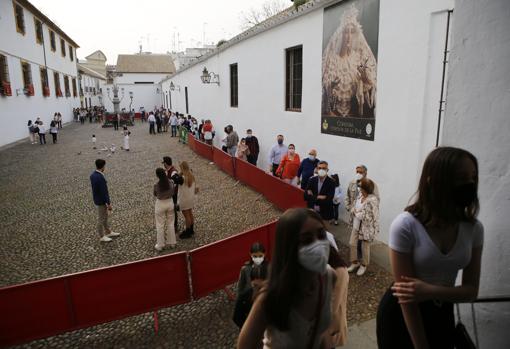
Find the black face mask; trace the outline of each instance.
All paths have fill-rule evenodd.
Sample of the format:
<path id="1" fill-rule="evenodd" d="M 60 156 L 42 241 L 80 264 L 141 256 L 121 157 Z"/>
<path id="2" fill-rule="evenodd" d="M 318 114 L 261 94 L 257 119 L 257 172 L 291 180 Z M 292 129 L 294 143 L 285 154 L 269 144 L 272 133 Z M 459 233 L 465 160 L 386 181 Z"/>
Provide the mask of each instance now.
<path id="1" fill-rule="evenodd" d="M 477 189 L 475 183 L 467 183 L 454 187 L 453 192 L 455 202 L 458 206 L 462 208 L 466 207 L 470 205 L 474 202 L 477 197 Z"/>

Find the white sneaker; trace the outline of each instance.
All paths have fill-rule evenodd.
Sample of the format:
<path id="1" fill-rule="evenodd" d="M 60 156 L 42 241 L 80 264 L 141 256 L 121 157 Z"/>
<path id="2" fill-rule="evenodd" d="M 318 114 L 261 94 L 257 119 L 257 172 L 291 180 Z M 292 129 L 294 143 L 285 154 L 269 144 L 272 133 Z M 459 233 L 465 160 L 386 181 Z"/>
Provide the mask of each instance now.
<path id="1" fill-rule="evenodd" d="M 99 240 L 102 242 L 111 242 L 112 240 L 111 238 L 105 235 L 106 236 L 104 236 Z"/>
<path id="2" fill-rule="evenodd" d="M 159 247 L 156 243 L 155 248 L 158 252 L 161 252 L 163 249 L 163 247 Z"/>
<path id="3" fill-rule="evenodd" d="M 111 233 L 107 235 L 110 239 L 112 237 L 116 237 L 120 236 L 120 233 L 116 233 L 112 231 L 113 232 L 109 232 Z"/>
<path id="4" fill-rule="evenodd" d="M 351 273 L 358 269 L 360 266 L 360 264 L 356 263 L 352 263 L 347 269 L 348 272 Z"/>
<path id="5" fill-rule="evenodd" d="M 361 276 L 365 273 L 367 268 L 365 267 L 367 266 L 361 265 L 358 270 L 357 272 L 357 276 Z"/>

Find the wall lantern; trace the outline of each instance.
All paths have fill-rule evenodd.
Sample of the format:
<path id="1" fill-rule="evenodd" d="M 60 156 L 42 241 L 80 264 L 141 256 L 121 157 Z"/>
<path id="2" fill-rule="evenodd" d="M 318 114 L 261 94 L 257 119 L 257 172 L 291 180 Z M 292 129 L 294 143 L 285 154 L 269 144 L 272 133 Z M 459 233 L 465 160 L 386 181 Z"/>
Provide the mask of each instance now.
<path id="1" fill-rule="evenodd" d="M 214 84 L 220 85 L 219 79 L 219 75 L 214 73 L 215 72 L 208 72 L 207 68 L 205 66 L 204 68 L 201 77 L 202 82 L 205 84 L 216 83 Z"/>
<path id="2" fill-rule="evenodd" d="M 180 91 L 180 86 L 178 85 L 174 85 L 174 84 L 172 81 L 170 84 L 170 90 L 173 91 Z"/>

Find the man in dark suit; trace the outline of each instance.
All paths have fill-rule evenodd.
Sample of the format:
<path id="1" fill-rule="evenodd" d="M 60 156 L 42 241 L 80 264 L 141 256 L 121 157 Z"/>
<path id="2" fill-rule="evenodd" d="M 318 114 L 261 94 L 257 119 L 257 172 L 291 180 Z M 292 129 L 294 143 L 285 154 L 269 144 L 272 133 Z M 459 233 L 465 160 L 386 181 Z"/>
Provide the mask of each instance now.
<path id="1" fill-rule="evenodd" d="M 335 191 L 335 183 L 333 179 L 327 175 L 328 169 L 328 163 L 325 161 L 320 161 L 317 166 L 318 175 L 309 179 L 307 187 L 304 193 L 304 197 L 308 204 L 308 207 L 313 209 L 320 214 L 321 217 L 326 221 L 333 219 L 333 199 Z"/>
<path id="2" fill-rule="evenodd" d="M 111 242 L 113 237 L 118 237 L 120 233 L 115 233 L 108 227 L 108 211 L 112 211 L 112 204 L 111 206 L 108 190 L 107 183 L 103 173 L 104 173 L 106 160 L 100 159 L 95 160 L 96 170 L 90 175 L 90 179 L 92 188 L 93 200 L 98 209 L 98 220 L 97 229 L 101 242 Z"/>

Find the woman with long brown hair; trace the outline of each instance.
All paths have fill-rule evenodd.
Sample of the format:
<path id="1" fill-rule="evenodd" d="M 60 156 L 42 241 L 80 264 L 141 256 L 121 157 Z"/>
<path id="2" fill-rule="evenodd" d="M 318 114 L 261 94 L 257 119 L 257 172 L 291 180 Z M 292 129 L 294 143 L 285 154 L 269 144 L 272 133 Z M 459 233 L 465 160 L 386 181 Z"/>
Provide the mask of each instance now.
<path id="1" fill-rule="evenodd" d="M 185 225 L 186 229 L 178 236 L 182 239 L 191 238 L 194 234 L 194 219 L 192 210 L 194 206 L 195 198 L 197 191 L 196 183 L 195 178 L 187 162 L 185 161 L 180 163 L 180 174 L 183 178 L 183 184 L 180 185 L 178 192 L 178 202 L 179 208 L 183 215 L 185 220 Z"/>
<path id="2" fill-rule="evenodd" d="M 277 224 L 275 244 L 271 262 L 269 282 L 260 292 L 242 329 L 237 344 L 237 348 L 260 348 L 263 342 L 265 348 L 322 348 L 327 343 L 335 343 L 339 334 L 338 326 L 331 326 L 333 316 L 332 312 L 337 312 L 338 307 L 331 304 L 336 281 L 335 271 L 327 265 L 330 254 L 330 244 L 327 237 L 324 223 L 319 214 L 312 210 L 303 208 L 288 209 L 280 218 Z M 337 266 L 346 266 L 341 260 Z"/>
<path id="3" fill-rule="evenodd" d="M 478 160 L 466 150 L 450 147 L 440 147 L 431 152 L 425 161 L 419 184 L 415 202 L 406 208 L 392 223 L 389 236 L 390 258 L 395 282 L 383 297 L 380 303 L 377 316 L 377 336 L 379 348 L 454 348 L 454 325 L 453 303 L 471 301 L 477 298 L 478 293 L 483 242 L 483 226 L 476 218 L 479 208 L 479 202 L 477 194 L 478 184 Z M 461 284 L 456 286 L 455 283 L 459 269 L 463 271 Z"/>

